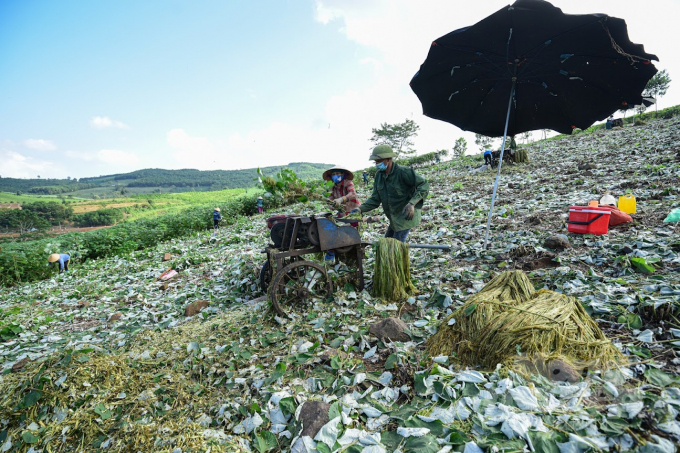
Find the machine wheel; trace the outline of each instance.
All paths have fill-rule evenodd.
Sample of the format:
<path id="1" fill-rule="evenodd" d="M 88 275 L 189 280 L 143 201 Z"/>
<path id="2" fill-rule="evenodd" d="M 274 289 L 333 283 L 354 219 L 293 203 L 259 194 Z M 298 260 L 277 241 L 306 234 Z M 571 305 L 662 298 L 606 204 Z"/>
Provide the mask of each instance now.
<path id="1" fill-rule="evenodd" d="M 283 240 L 283 235 L 285 228 L 285 221 L 280 223 L 275 223 L 272 227 L 270 231 L 270 238 L 274 244 L 275 248 L 281 248 Z"/>
<path id="2" fill-rule="evenodd" d="M 269 261 L 268 260 L 263 263 L 261 268 L 259 277 L 260 281 L 260 287 L 263 292 L 267 292 L 272 278 Z"/>
<path id="3" fill-rule="evenodd" d="M 297 305 L 303 304 L 313 299 L 324 299 L 330 296 L 332 292 L 332 283 L 325 270 L 321 265 L 310 261 L 297 261 L 287 265 L 276 274 L 272 283 L 270 294 L 270 298 L 274 309 L 279 315 L 283 316 L 287 315 L 285 309 L 290 310 Z"/>
<path id="4" fill-rule="evenodd" d="M 356 247 L 355 245 L 351 245 L 351 246 L 342 247 L 335 249 L 336 252 L 342 254 L 348 253 L 349 252 L 355 249 Z"/>
<path id="5" fill-rule="evenodd" d="M 318 226 L 316 222 L 314 221 L 309 227 L 307 231 L 307 237 L 309 241 L 311 244 L 316 246 L 320 245 L 320 241 L 318 231 Z"/>

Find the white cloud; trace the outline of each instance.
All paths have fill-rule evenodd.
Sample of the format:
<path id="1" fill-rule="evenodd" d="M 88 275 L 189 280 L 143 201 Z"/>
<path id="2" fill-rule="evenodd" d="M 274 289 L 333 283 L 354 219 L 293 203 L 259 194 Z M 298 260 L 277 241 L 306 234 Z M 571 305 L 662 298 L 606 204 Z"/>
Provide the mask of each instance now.
<path id="1" fill-rule="evenodd" d="M 348 39 L 379 53 L 358 61 L 363 64 L 372 64 L 376 77 L 375 85 L 335 95 L 327 101 L 325 114 L 331 124 L 345 130 L 328 149 L 335 149 L 336 142 L 349 146 L 365 146 L 370 135 L 370 129 L 383 122 L 394 123 L 411 117 L 421 128 L 414 145 L 420 153 L 452 147 L 457 137 L 466 137 L 469 151 L 478 152 L 474 144 L 474 134 L 462 131 L 456 127 L 444 122 L 424 117 L 420 103 L 408 84 L 426 57 L 432 41 L 456 29 L 473 24 L 512 2 L 507 0 L 487 0 L 480 2 L 462 4 L 448 0 L 430 0 L 426 2 L 416 2 L 409 0 L 379 0 L 368 2 L 357 0 L 316 0 L 315 18 L 319 22 L 336 29 Z M 647 6 L 633 0 L 552 0 L 553 4 L 569 14 L 603 13 L 626 20 L 631 41 L 644 44 L 646 51 L 658 55 L 661 61 L 655 65 L 660 69 L 665 68 L 672 74 L 680 72 L 680 60 L 671 60 L 675 54 L 674 43 L 677 39 L 669 39 L 669 34 L 678 35 L 673 21 L 680 15 L 680 2 L 672 0 L 659 0 L 654 7 L 655 11 L 663 11 L 663 14 L 651 14 Z M 680 103 L 680 90 L 675 94 L 672 85 L 667 96 L 662 99 L 660 108 Z M 351 150 L 340 154 L 339 159 L 348 159 L 355 154 Z M 659 29 L 667 30 L 662 34 L 658 33 Z"/>
<path id="2" fill-rule="evenodd" d="M 55 177 L 59 174 L 53 163 L 46 161 L 25 156 L 14 151 L 5 151 L 0 154 L 0 159 L 3 163 L 1 177 L 26 178 L 36 178 L 39 174 L 42 178 Z"/>
<path id="3" fill-rule="evenodd" d="M 53 142 L 49 140 L 39 139 L 28 139 L 24 141 L 25 147 L 36 150 L 43 151 L 53 151 L 57 149 L 57 146 Z"/>
<path id="4" fill-rule="evenodd" d="M 136 154 L 119 150 L 113 150 L 101 149 L 97 154 L 97 158 L 104 163 L 113 164 L 120 166 L 129 166 L 137 164 L 139 162 L 139 158 Z"/>
<path id="5" fill-rule="evenodd" d="M 98 116 L 94 116 L 90 121 L 90 125 L 95 128 L 100 129 L 110 128 L 129 129 L 129 126 L 122 122 L 115 120 L 113 120 L 107 116 L 102 117 Z"/>

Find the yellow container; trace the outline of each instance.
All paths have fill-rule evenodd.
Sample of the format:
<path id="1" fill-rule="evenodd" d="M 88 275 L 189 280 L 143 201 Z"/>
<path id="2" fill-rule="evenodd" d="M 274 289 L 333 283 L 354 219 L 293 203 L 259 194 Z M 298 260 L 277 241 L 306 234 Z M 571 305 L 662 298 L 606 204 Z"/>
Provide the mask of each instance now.
<path id="1" fill-rule="evenodd" d="M 619 197 L 618 208 L 622 211 L 629 214 L 636 214 L 636 200 L 633 194 L 628 194 L 623 196 Z"/>

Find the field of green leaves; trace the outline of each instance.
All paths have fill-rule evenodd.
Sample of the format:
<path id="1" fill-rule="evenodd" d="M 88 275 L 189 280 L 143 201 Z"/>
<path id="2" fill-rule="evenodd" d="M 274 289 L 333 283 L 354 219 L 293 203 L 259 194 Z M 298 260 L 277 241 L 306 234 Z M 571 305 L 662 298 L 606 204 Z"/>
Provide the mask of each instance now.
<path id="1" fill-rule="evenodd" d="M 530 164 L 503 166 L 489 249 L 482 248 L 494 172 L 480 169 L 481 162 L 472 158 L 425 166 L 419 170 L 432 184 L 421 225 L 410 234 L 411 242 L 451 245 L 450 253 L 410 249 L 412 280 L 418 292 L 405 300 L 383 301 L 370 295 L 375 253 L 369 247 L 365 264 L 368 289 L 360 293 L 344 279 L 347 265 L 324 263 L 336 290 L 329 300 L 315 300 L 286 317 L 275 316 L 258 282 L 264 247 L 269 243 L 265 220 L 272 213 L 313 213 L 325 210 L 324 186 L 303 184 L 289 174 L 263 182 L 272 194 L 266 215 L 239 216 L 253 212 L 255 193 L 220 205 L 234 221 L 213 240 L 206 228 L 205 206 L 173 222 L 171 216 L 130 229 L 102 236 L 105 246 L 87 260 L 75 262 L 70 272 L 4 288 L 0 295 L 3 370 L 0 379 L 0 450 L 11 452 L 63 451 L 256 452 L 446 453 L 451 452 L 675 452 L 680 439 L 680 224 L 663 221 L 671 210 L 680 207 L 680 120 L 655 120 L 643 126 L 580 134 L 528 146 Z M 498 273 L 513 269 L 525 270 L 535 289 L 548 289 L 576 298 L 627 361 L 614 369 L 578 368 L 576 379 L 560 380 L 550 374 L 521 372 L 506 364 L 491 369 L 462 367 L 455 356 L 429 357 L 424 344 L 450 315 Z M 616 196 L 631 192 L 637 197 L 637 212 L 631 221 L 600 236 L 567 233 L 568 207 L 600 198 L 607 191 Z M 376 337 L 372 325 L 387 318 L 399 318 L 407 327 L 399 341 Z M 362 240 L 374 241 L 384 233 L 385 223 L 361 227 Z M 547 238 L 560 234 L 567 245 L 556 249 Z M 158 278 L 171 267 L 177 274 L 167 281 Z M 362 200 L 372 189 L 357 183 Z M 81 235 L 81 250 L 92 247 Z M 34 255 L 43 261 L 46 246 Z"/>

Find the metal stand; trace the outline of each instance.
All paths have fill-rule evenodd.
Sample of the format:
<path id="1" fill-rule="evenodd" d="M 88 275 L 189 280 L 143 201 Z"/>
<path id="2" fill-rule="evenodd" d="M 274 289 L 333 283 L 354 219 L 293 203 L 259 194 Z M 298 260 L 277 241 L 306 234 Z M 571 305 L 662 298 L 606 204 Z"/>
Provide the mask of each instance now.
<path id="1" fill-rule="evenodd" d="M 483 249 L 487 248 L 490 227 L 494 205 L 499 181 L 504 152 L 510 113 L 516 84 L 516 77 L 513 77 L 513 81 L 510 93 L 503 138 L 501 148 L 501 153 L 498 166 L 497 174 L 495 179 L 490 208 L 488 218 L 485 235 Z"/>

